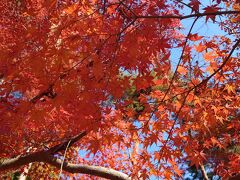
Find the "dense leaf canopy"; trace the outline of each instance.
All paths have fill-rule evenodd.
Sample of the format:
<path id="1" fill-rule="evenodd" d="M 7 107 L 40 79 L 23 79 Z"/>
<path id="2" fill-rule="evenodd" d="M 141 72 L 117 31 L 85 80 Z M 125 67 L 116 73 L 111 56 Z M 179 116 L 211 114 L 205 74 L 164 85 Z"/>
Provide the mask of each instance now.
<path id="1" fill-rule="evenodd" d="M 33 178 L 40 177 L 51 178 L 49 174 L 58 175 L 61 168 L 65 177 L 73 175 L 66 172 L 89 174 L 75 177 L 94 178 L 87 175 L 95 175 L 99 177 L 127 179 L 158 177 L 166 179 L 183 176 L 186 171 L 186 166 L 199 168 L 207 180 L 206 166 L 223 179 L 240 174 L 240 141 L 239 84 L 240 4 L 238 0 L 212 0 L 208 2 L 197 0 L 184 1 L 178 0 L 13 0 L 0 0 L 0 155 L 1 159 L 0 168 L 5 175 L 9 169 L 20 168 L 21 172 L 28 167 L 28 176 Z M 215 33 L 202 33 L 199 24 L 207 25 Z M 45 166 L 41 163 L 28 164 L 34 162 L 45 162 Z M 68 163 L 63 164 L 62 160 Z"/>

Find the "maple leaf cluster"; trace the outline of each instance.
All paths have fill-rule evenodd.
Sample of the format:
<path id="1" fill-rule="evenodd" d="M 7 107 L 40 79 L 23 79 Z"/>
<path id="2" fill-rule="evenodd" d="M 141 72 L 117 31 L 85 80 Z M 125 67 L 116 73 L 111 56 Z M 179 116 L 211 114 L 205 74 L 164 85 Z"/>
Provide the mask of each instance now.
<path id="1" fill-rule="evenodd" d="M 182 176 L 184 172 L 182 164 L 201 168 L 203 173 L 205 164 L 210 163 L 216 174 L 224 178 L 240 174 L 240 151 L 239 75 L 239 39 L 240 3 L 236 1 L 212 0 L 211 4 L 205 6 L 199 0 L 192 0 L 188 3 L 176 0 L 146 0 L 142 1 L 128 0 L 87 0 L 83 1 L 63 0 L 1 0 L 0 7 L 0 157 L 4 159 L 48 149 L 59 143 L 70 139 L 81 132 L 88 134 L 73 146 L 69 147 L 67 156 L 69 161 L 108 167 L 124 172 L 133 178 L 147 179 L 151 176 L 169 179 Z M 213 23 L 226 32 L 226 36 L 215 34 L 211 36 L 195 31 L 194 26 L 203 18 L 205 24 Z M 40 164 L 31 166 L 31 177 L 48 176 L 48 171 L 57 171 L 50 167 Z M 191 27 L 184 27 L 184 19 L 193 19 Z M 179 53 L 179 59 L 173 59 L 174 51 Z M 80 150 L 85 151 L 87 155 L 83 157 L 78 154 Z"/>

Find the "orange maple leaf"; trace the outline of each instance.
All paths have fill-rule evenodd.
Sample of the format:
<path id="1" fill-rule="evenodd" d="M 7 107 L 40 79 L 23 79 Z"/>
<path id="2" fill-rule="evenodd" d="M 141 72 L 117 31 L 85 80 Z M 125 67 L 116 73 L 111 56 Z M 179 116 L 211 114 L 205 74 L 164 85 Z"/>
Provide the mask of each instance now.
<path id="1" fill-rule="evenodd" d="M 182 66 L 178 66 L 178 67 L 177 71 L 181 74 L 185 74 L 183 75 L 187 74 L 188 70 L 184 67 Z"/>
<path id="2" fill-rule="evenodd" d="M 77 9 L 79 5 L 79 3 L 75 3 L 65 9 L 64 10 L 65 13 L 70 15 L 74 13 Z"/>
<path id="3" fill-rule="evenodd" d="M 206 61 L 214 61 L 215 58 L 217 58 L 217 54 L 215 52 L 211 51 L 206 53 L 203 55 L 203 56 Z"/>
<path id="4" fill-rule="evenodd" d="M 202 39 L 203 37 L 204 36 L 199 36 L 198 33 L 194 33 L 196 34 L 191 34 L 189 35 L 189 39 L 192 41 L 197 41 Z"/>
<path id="5" fill-rule="evenodd" d="M 201 43 L 203 42 L 199 43 L 198 45 L 194 45 L 194 49 L 198 52 L 199 52 L 199 53 L 204 51 L 207 47 L 206 46 Z"/>

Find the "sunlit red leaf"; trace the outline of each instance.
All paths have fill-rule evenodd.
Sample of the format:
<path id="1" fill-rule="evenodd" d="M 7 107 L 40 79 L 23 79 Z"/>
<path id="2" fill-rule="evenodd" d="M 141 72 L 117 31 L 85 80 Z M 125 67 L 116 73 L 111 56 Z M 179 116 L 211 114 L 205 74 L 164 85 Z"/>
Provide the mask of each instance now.
<path id="1" fill-rule="evenodd" d="M 207 46 L 203 45 L 202 41 L 201 43 L 197 44 L 199 45 L 194 45 L 194 49 L 198 52 L 199 52 L 199 53 L 204 51 L 205 49 L 206 51 L 206 47 Z"/>
<path id="2" fill-rule="evenodd" d="M 199 36 L 197 32 L 196 34 L 191 34 L 189 35 L 189 39 L 192 41 L 198 41 L 202 39 L 203 37 L 204 36 Z"/>
<path id="3" fill-rule="evenodd" d="M 178 72 L 181 74 L 186 74 L 188 71 L 185 67 L 181 66 L 178 67 Z"/>
<path id="4" fill-rule="evenodd" d="M 211 61 L 209 62 L 216 60 L 214 59 L 218 57 L 216 53 L 212 51 L 208 52 L 206 52 L 203 56 L 206 61 Z"/>
<path id="5" fill-rule="evenodd" d="M 201 4 L 199 0 L 191 0 L 189 4 L 192 8 L 192 11 L 199 12 L 199 7 Z"/>
<path id="6" fill-rule="evenodd" d="M 207 13 L 211 13 L 219 11 L 221 8 L 216 6 L 218 5 L 216 4 L 217 5 L 208 6 L 205 8 L 204 9 L 205 11 L 203 12 Z M 215 20 L 216 15 L 208 15 L 206 16 L 206 20 L 207 22 L 209 18 L 212 19 L 213 23 Z"/>

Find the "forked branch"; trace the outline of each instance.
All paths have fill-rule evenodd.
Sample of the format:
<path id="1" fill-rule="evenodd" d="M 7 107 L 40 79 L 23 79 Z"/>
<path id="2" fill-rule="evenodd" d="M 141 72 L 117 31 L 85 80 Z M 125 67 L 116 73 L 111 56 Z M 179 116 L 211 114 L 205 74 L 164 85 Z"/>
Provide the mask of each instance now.
<path id="1" fill-rule="evenodd" d="M 71 138 L 71 142 L 68 144 L 69 140 L 55 146 L 49 149 L 40 151 L 25 155 L 15 157 L 15 158 L 4 159 L 0 161 L 0 171 L 3 171 L 11 169 L 16 169 L 27 164 L 35 162 L 42 162 L 47 163 L 59 169 L 62 167 L 63 170 L 71 173 L 79 173 L 97 176 L 99 177 L 118 180 L 130 180 L 130 177 L 126 174 L 116 170 L 99 166 L 81 165 L 64 162 L 61 160 L 55 157 L 54 154 L 63 150 L 65 150 L 66 146 L 71 146 L 78 141 L 84 137 L 87 133 L 85 132 L 81 132 L 81 133 Z"/>

